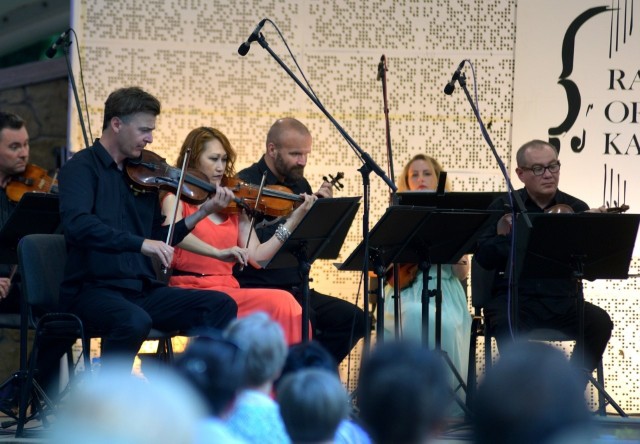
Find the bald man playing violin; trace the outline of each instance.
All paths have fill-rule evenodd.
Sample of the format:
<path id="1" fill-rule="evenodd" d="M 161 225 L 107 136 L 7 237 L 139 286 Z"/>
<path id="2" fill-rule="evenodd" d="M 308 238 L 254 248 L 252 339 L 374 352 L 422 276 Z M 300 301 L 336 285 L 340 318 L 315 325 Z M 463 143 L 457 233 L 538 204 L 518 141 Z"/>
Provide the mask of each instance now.
<path id="1" fill-rule="evenodd" d="M 307 127 L 296 119 L 288 117 L 279 119 L 269 129 L 266 139 L 266 152 L 258 162 L 239 172 L 238 177 L 249 183 L 260 184 L 263 176 L 266 172 L 265 185 L 284 185 L 296 194 L 313 194 L 312 188 L 304 176 L 304 169 L 312 149 L 312 137 Z M 362 310 L 349 302 L 338 298 L 322 294 L 310 288 L 309 294 L 310 310 L 310 318 L 314 330 L 313 335 L 334 357 L 338 363 L 342 361 L 365 332 L 364 314 Z M 234 275 L 242 287 L 259 288 L 275 288 L 289 291 L 300 303 L 302 296 L 301 292 L 302 280 L 297 267 L 274 269 L 257 269 L 246 266 L 243 271 L 235 270 Z M 260 241 L 265 242 L 272 238 L 278 229 L 280 223 L 279 219 L 267 217 L 256 225 L 256 232 Z M 323 199 L 332 197 L 332 185 L 325 180 L 315 194 Z"/>
<path id="2" fill-rule="evenodd" d="M 15 208 L 16 204 L 8 199 L 6 192 L 6 187 L 12 177 L 24 173 L 29 159 L 29 136 L 24 120 L 17 115 L 0 111 L 0 227 L 3 227 Z M 19 293 L 16 286 L 11 284 L 10 276 L 14 268 L 7 264 L 0 264 L 0 307 L 0 312 L 19 312 Z"/>
<path id="3" fill-rule="evenodd" d="M 557 205 L 566 205 L 576 213 L 589 211 L 594 212 L 605 212 L 604 208 L 590 209 L 585 202 L 559 190 L 560 164 L 556 148 L 548 143 L 540 140 L 531 140 L 518 149 L 516 156 L 517 165 L 516 174 L 525 187 L 516 191 L 520 195 L 528 213 L 541 213 Z M 555 329 L 574 337 L 578 336 L 578 322 L 576 284 L 572 279 L 520 279 L 518 289 L 518 333 L 524 333 L 534 328 Z M 573 364 L 582 368 L 582 362 L 578 362 L 584 351 L 584 369 L 592 373 L 601 359 L 611 335 L 613 324 L 608 314 L 602 309 L 586 301 L 584 307 L 584 341 L 578 338 L 572 356 Z M 500 218 L 496 226 L 490 226 L 480 237 L 478 249 L 475 254 L 476 261 L 486 269 L 505 271 L 510 250 L 511 213 Z M 496 273 L 492 290 L 493 298 L 482 308 L 493 329 L 499 346 L 510 339 L 508 316 L 509 305 L 507 299 L 508 285 L 507 278 L 501 273 Z M 503 210 L 508 201 L 506 196 L 493 202 L 488 209 Z"/>
<path id="4" fill-rule="evenodd" d="M 219 201 L 211 200 L 203 203 L 196 212 L 175 224 L 172 245 L 167 242 L 168 226 L 164 226 L 157 192 L 140 192 L 131 188 L 125 177 L 126 163 L 142 154 L 143 149 L 152 142 L 160 103 L 155 97 L 137 87 L 118 89 L 111 93 L 105 103 L 102 135 L 93 145 L 76 153 L 62 168 L 59 175 L 60 211 L 68 253 L 66 270 L 60 293 L 62 308 L 79 316 L 88 332 L 102 337 L 101 368 L 126 360 L 131 363 L 152 327 L 164 331 L 184 331 L 199 327 L 223 328 L 237 313 L 236 303 L 225 293 L 209 290 L 192 290 L 169 287 L 157 278 L 151 259 L 155 259 L 168 268 L 173 257 L 173 245 L 180 242 L 194 227 L 196 223 L 221 208 Z"/>

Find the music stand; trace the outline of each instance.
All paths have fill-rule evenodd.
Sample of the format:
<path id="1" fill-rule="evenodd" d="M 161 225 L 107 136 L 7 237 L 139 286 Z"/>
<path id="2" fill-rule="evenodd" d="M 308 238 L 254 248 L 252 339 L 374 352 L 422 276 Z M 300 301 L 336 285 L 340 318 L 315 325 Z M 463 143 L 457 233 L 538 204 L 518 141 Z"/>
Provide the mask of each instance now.
<path id="1" fill-rule="evenodd" d="M 58 195 L 50 194 L 36 192 L 26 192 L 22 197 L 0 231 L 0 263 L 17 264 L 17 246 L 20 239 L 28 234 L 53 233 L 57 230 L 60 223 Z"/>
<path id="2" fill-rule="evenodd" d="M 422 334 L 423 344 L 428 347 L 429 339 L 429 296 L 435 294 L 436 298 L 436 330 L 435 348 L 443 357 L 456 378 L 458 385 L 454 391 L 461 387 L 466 393 L 466 383 L 451 361 L 447 353 L 441 350 L 441 290 L 439 281 L 435 292 L 428 291 L 429 269 L 432 264 L 447 264 L 456 263 L 463 255 L 472 251 L 480 228 L 490 216 L 490 212 L 460 212 L 444 211 L 422 207 L 390 206 L 371 232 L 369 243 L 371 260 L 377 264 L 376 273 L 378 278 L 377 323 L 378 340 L 384 341 L 384 300 L 382 294 L 384 285 L 383 276 L 384 266 L 393 263 L 418 263 L 423 273 L 422 306 Z M 338 268 L 342 270 L 360 270 L 364 256 L 362 242 Z M 463 410 L 467 410 L 466 405 L 456 396 L 456 400 Z"/>
<path id="3" fill-rule="evenodd" d="M 477 210 L 486 210 L 493 201 L 504 195 L 504 192 L 445 192 L 441 194 L 434 191 L 405 191 L 395 193 L 394 198 L 394 205 L 403 205 L 420 206 L 443 209 L 451 209 L 460 211 Z"/>
<path id="4" fill-rule="evenodd" d="M 261 262 L 260 265 L 264 268 L 282 268 L 298 266 L 302 280 L 302 340 L 306 342 L 309 338 L 309 274 L 312 263 L 317 259 L 334 259 L 338 257 L 340 250 L 359 207 L 360 197 L 345 197 L 341 198 L 325 198 L 317 200 L 287 240 L 270 260 Z"/>
<path id="5" fill-rule="evenodd" d="M 517 260 L 515 269 L 520 278 L 570 279 L 577 282 L 578 340 L 584 343 L 584 308 L 583 279 L 628 279 L 628 272 L 640 221 L 640 214 L 612 214 L 592 213 L 570 214 L 529 214 L 532 225 L 529 229 L 523 221 L 517 220 L 518 227 L 516 239 Z M 587 376 L 598 391 L 621 416 L 627 416 L 624 412 L 592 375 Z M 601 242 L 588 242 L 587 239 L 607 239 Z M 562 236 L 549 236 L 549 233 L 562 233 Z M 584 354 L 577 359 L 584 360 Z"/>

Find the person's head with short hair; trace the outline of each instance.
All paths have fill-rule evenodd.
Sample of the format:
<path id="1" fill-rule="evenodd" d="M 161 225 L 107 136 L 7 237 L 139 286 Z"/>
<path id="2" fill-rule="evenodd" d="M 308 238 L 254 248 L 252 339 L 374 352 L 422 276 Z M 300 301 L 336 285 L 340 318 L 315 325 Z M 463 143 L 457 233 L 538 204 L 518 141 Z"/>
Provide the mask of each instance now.
<path id="1" fill-rule="evenodd" d="M 434 157 L 421 153 L 411 158 L 408 163 L 404 166 L 403 170 L 397 181 L 398 191 L 417 191 L 436 190 L 440 176 L 444 170 L 441 164 Z M 448 192 L 451 188 L 450 181 L 447 177 L 445 188 Z"/>
<path id="2" fill-rule="evenodd" d="M 128 158 L 138 158 L 141 154 L 146 145 L 153 142 L 153 131 L 155 130 L 156 118 L 160 113 L 161 107 L 159 100 L 152 95 L 138 87 L 128 87 L 113 91 L 106 99 L 103 122 L 103 131 L 100 141 L 118 164 Z"/>
<path id="3" fill-rule="evenodd" d="M 276 381 L 275 388 L 277 389 L 279 384 L 283 378 L 290 374 L 306 368 L 318 368 L 326 370 L 339 376 L 337 363 L 333 357 L 322 344 L 314 340 L 311 340 L 291 345 L 288 351 L 285 363 L 282 370 L 280 378 Z"/>
<path id="4" fill-rule="evenodd" d="M 204 398 L 207 403 L 212 416 L 223 417 L 231 410 L 237 395 L 242 388 L 245 369 L 245 354 L 238 345 L 223 337 L 221 332 L 212 331 L 203 333 L 192 339 L 185 351 L 176 362 L 175 366 L 177 370 Z"/>
<path id="5" fill-rule="evenodd" d="M 28 134 L 25 121 L 18 115 L 11 113 L 0 111 L 0 186 L 5 187 L 11 177 L 24 172 L 29 160 L 29 134 Z"/>
<path id="6" fill-rule="evenodd" d="M 324 369 L 318 368 L 305 368 L 285 376 L 279 385 L 277 395 L 281 416 L 288 434 L 294 444 L 299 443 L 332 443 L 339 425 L 341 421 L 347 418 L 349 408 L 347 394 L 337 375 Z"/>
<path id="7" fill-rule="evenodd" d="M 518 150 L 516 154 L 516 161 L 517 163 L 516 172 L 520 180 L 524 185 L 529 195 L 539 204 L 546 204 L 554 197 L 558 189 L 560 174 L 560 162 L 558 159 L 558 151 L 554 146 L 547 142 L 535 139 L 523 144 Z"/>
<path id="8" fill-rule="evenodd" d="M 263 312 L 256 312 L 247 316 L 233 320 L 225 330 L 225 337 L 239 345 L 246 352 L 245 387 L 250 388 L 264 387 L 269 391 L 274 380 L 279 376 L 285 361 L 287 353 L 287 345 L 282 327 Z"/>
<path id="9" fill-rule="evenodd" d="M 363 362 L 360 372 L 358 387 L 358 402 L 361 422 L 375 444 L 389 444 L 398 443 L 415 444 L 428 442 L 437 432 L 442 424 L 452 398 L 443 362 L 439 355 L 408 340 L 407 342 L 390 342 L 377 345 Z"/>
<path id="10" fill-rule="evenodd" d="M 519 341 L 501 349 L 499 360 L 487 373 L 479 387 L 474 406 L 475 418 L 476 444 L 548 444 L 562 442 L 588 442 L 590 417 L 584 396 L 584 386 L 581 382 L 584 378 L 569 362 L 564 353 L 549 344 L 537 342 Z M 563 441 L 570 437 L 578 441 Z"/>
<path id="11" fill-rule="evenodd" d="M 304 177 L 304 169 L 312 147 L 312 138 L 310 132 L 306 126 L 295 118 L 290 117 L 286 117 L 277 120 L 271 127 L 268 132 L 266 140 L 266 146 L 265 161 L 270 170 L 282 181 L 286 179 L 292 180 L 296 180 Z"/>
<path id="12" fill-rule="evenodd" d="M 161 105 L 159 100 L 139 87 L 134 86 L 117 89 L 110 94 L 105 102 L 103 125 L 103 130 L 107 129 L 110 125 L 112 119 L 116 117 L 126 122 L 135 114 L 142 113 L 158 116 L 161 111 Z"/>

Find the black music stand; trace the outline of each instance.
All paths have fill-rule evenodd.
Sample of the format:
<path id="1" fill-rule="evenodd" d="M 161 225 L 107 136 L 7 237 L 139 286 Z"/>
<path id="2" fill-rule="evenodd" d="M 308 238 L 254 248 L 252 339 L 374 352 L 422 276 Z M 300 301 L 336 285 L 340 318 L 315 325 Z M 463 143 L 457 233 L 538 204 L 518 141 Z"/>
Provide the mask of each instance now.
<path id="1" fill-rule="evenodd" d="M 360 197 L 345 197 L 343 198 L 328 198 L 318 199 L 287 240 L 270 260 L 259 263 L 264 268 L 282 268 L 298 266 L 302 281 L 302 341 L 309 341 L 309 274 L 312 263 L 317 259 L 334 259 L 338 257 L 340 250 L 359 207 Z"/>
<path id="2" fill-rule="evenodd" d="M 493 201 L 505 194 L 504 192 L 450 192 L 438 193 L 435 191 L 403 191 L 394 194 L 394 205 L 404 205 L 419 206 L 443 209 L 451 209 L 459 211 L 480 210 L 486 210 Z"/>
<path id="3" fill-rule="evenodd" d="M 0 231 L 0 263 L 17 264 L 17 246 L 20 239 L 25 236 L 31 234 L 41 234 L 54 233 L 59 226 L 60 222 L 58 196 L 53 194 L 49 194 L 37 192 L 28 192 L 24 194 Z"/>
<path id="4" fill-rule="evenodd" d="M 466 392 L 466 383 L 451 361 L 447 353 L 441 350 L 441 307 L 442 297 L 439 279 L 436 291 L 428 292 L 429 269 L 432 264 L 447 264 L 456 263 L 463 255 L 472 251 L 479 233 L 479 228 L 485 224 L 492 213 L 486 212 L 453 212 L 421 207 L 393 206 L 388 208 L 384 215 L 372 230 L 369 243 L 371 260 L 376 264 L 376 274 L 378 278 L 377 323 L 378 340 L 384 341 L 384 300 L 382 295 L 384 266 L 393 263 L 417 263 L 423 272 L 422 307 L 422 334 L 423 344 L 428 347 L 429 339 L 429 297 L 436 295 L 436 305 L 435 348 L 442 356 L 458 382 L 454 392 L 461 388 Z M 364 254 L 361 243 L 343 264 L 338 267 L 342 270 L 360 270 Z M 457 402 L 463 410 L 467 411 L 466 404 L 456 397 Z"/>
<path id="5" fill-rule="evenodd" d="M 584 308 L 583 279 L 591 280 L 600 279 L 628 279 L 628 272 L 640 221 L 640 214 L 618 214 L 582 213 L 580 214 L 529 214 L 532 225 L 529 229 L 523 221 L 517 220 L 518 228 L 516 239 L 517 260 L 515 269 L 521 279 L 525 278 L 570 279 L 577 283 L 578 339 L 584 343 Z M 627 416 L 624 412 L 599 383 L 589 373 L 588 378 L 598 391 L 621 416 Z M 549 233 L 562 233 L 562 236 L 549 236 Z M 589 239 L 601 240 L 589 243 Z M 577 357 L 583 360 L 584 356 Z"/>

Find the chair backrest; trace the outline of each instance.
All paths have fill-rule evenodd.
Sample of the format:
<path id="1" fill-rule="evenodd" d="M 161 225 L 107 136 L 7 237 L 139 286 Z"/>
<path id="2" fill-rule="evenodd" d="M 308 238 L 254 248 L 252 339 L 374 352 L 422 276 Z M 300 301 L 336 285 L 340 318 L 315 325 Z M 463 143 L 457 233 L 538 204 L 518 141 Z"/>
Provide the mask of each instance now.
<path id="1" fill-rule="evenodd" d="M 477 308 L 483 307 L 492 297 L 492 289 L 496 271 L 494 270 L 489 270 L 480 265 L 474 256 L 471 263 L 471 279 L 472 305 Z"/>
<path id="2" fill-rule="evenodd" d="M 19 269 L 21 274 L 22 290 L 23 296 L 30 307 L 37 307 L 45 312 L 58 310 L 59 293 L 64 274 L 67 257 L 66 244 L 63 234 L 32 234 L 22 238 L 18 245 L 18 251 Z"/>

